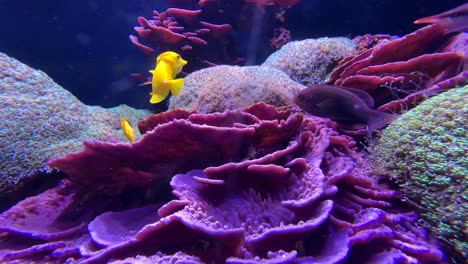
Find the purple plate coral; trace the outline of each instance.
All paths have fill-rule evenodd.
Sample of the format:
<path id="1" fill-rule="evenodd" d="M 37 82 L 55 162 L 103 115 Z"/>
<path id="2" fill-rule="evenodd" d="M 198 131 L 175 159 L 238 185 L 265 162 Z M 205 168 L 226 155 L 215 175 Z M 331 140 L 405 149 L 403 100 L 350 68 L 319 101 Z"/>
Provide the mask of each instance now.
<path id="1" fill-rule="evenodd" d="M 193 264 L 200 260 L 207 263 L 437 263 L 443 262 L 443 255 L 424 230 L 415 226 L 417 215 L 407 210 L 398 202 L 399 194 L 388 187 L 383 179 L 368 172 L 364 154 L 359 152 L 352 138 L 337 134 L 335 122 L 293 112 L 286 108 L 279 109 L 260 103 L 246 108 L 211 114 L 182 113 L 177 111 L 152 116 L 140 124 L 140 131 L 147 131 L 140 140 L 132 144 L 97 142 L 86 142 L 84 151 L 53 160 L 49 164 L 68 174 L 69 178 L 60 185 L 41 194 L 27 199 L 0 215 L 0 259 L 2 263 L 10 261 L 76 261 L 84 263 L 101 263 L 113 261 L 128 263 L 161 263 L 178 260 Z M 172 191 L 173 197 L 164 192 L 164 187 Z"/>

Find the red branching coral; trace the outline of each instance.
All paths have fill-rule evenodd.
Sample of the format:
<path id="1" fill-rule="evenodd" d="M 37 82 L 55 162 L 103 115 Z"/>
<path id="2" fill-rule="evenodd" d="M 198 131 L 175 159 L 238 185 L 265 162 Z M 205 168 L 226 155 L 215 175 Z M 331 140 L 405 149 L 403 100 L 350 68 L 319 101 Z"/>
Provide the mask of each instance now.
<path id="1" fill-rule="evenodd" d="M 272 47 L 276 49 L 279 49 L 290 41 L 291 38 L 290 31 L 282 27 L 279 27 L 274 30 L 273 36 L 270 40 L 270 47 Z"/>
<path id="2" fill-rule="evenodd" d="M 279 6 L 291 6 L 296 4 L 299 3 L 300 0 L 244 0 L 245 2 L 254 4 L 259 8 L 262 10 L 264 10 L 264 6 L 269 6 L 277 4 Z"/>
<path id="3" fill-rule="evenodd" d="M 376 46 L 381 44 L 398 38 L 397 36 L 388 35 L 384 34 L 370 35 L 372 34 L 366 34 L 362 36 L 358 36 L 352 39 L 357 45 L 356 50 L 360 53 L 364 51 L 368 50 Z M 347 58 L 350 59 L 350 57 Z"/>
<path id="4" fill-rule="evenodd" d="M 300 0 L 272 0 L 220 1 L 202 0 L 197 3 L 195 1 L 173 0 L 169 3 L 176 8 L 170 8 L 163 12 L 153 11 L 153 19 L 138 18 L 139 26 L 134 28 L 139 36 L 129 35 L 131 41 L 146 57 L 154 57 L 155 52 L 171 50 L 179 53 L 190 62 L 184 69 L 188 72 L 205 67 L 221 64 L 239 64 L 244 60 L 238 57 L 233 38 L 229 35 L 233 29 L 238 32 L 252 30 L 252 21 L 257 7 L 263 11 L 263 21 L 259 34 L 273 35 L 274 28 L 270 25 L 275 25 L 274 20 L 282 20 L 286 7 L 296 4 Z M 279 37 L 276 46 L 289 40 L 285 30 Z"/>
<path id="5" fill-rule="evenodd" d="M 436 94 L 445 89 L 464 84 L 468 81 L 468 70 L 463 68 L 464 54 L 459 52 L 461 48 L 452 44 L 454 40 L 448 37 L 446 28 L 438 24 L 425 27 L 401 38 L 385 41 L 357 55 L 344 59 L 329 78 L 328 83 L 365 90 L 373 96 L 379 110 L 395 112 L 411 107 L 428 97 Z"/>
<path id="6" fill-rule="evenodd" d="M 141 50 L 144 55 L 149 56 L 155 56 L 152 46 L 162 50 L 172 50 L 183 54 L 184 58 L 189 54 L 193 54 L 189 51 L 199 52 L 211 50 L 210 57 L 208 52 L 205 60 L 210 60 L 214 62 L 219 62 L 224 60 L 228 58 L 219 58 L 220 52 L 224 55 L 228 55 L 225 44 L 228 40 L 228 34 L 232 27 L 228 24 L 215 24 L 202 21 L 201 15 L 203 11 L 200 9 L 194 10 L 190 10 L 178 8 L 170 8 L 163 12 L 153 11 L 153 19 L 146 19 L 142 17 L 137 18 L 140 25 L 134 28 L 141 39 L 145 41 L 147 45 L 141 44 L 136 36 L 130 35 L 129 37 L 132 43 Z M 231 60 L 235 60 L 234 56 L 226 56 Z M 187 57 L 192 60 L 192 55 Z"/>

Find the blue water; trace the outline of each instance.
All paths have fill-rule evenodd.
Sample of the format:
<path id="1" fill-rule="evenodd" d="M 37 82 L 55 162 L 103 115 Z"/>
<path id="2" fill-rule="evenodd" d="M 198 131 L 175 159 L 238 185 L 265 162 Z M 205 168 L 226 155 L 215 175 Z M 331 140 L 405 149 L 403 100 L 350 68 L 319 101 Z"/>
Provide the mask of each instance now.
<path id="1" fill-rule="evenodd" d="M 153 9 L 164 11 L 168 6 L 165 0 L 152 1 L 148 0 L 115 1 L 101 0 L 75 1 L 43 1 L 21 0 L 14 1 L 0 0 L 0 51 L 46 73 L 61 85 L 87 104 L 109 107 L 125 103 L 134 107 L 150 109 L 154 107 L 147 102 L 147 89 L 139 89 L 129 75 L 135 72 L 145 72 L 153 66 L 153 61 L 145 58 L 128 40 L 128 34 L 134 34 L 133 27 L 137 25 L 137 16 L 149 18 Z M 411 24 L 415 19 L 439 13 L 462 4 L 466 1 L 446 0 L 361 0 L 357 1 L 341 0 L 302 0 L 301 3 L 287 10 L 283 26 L 290 30 L 293 40 L 330 36 L 346 36 L 351 37 L 368 33 L 406 34 L 420 27 Z M 260 39 L 256 49 L 254 59 L 249 61 L 252 64 L 259 64 L 271 53 L 271 49 L 265 48 L 266 43 Z M 247 32 L 238 32 L 236 41 L 238 54 L 244 58 L 248 50 Z"/>

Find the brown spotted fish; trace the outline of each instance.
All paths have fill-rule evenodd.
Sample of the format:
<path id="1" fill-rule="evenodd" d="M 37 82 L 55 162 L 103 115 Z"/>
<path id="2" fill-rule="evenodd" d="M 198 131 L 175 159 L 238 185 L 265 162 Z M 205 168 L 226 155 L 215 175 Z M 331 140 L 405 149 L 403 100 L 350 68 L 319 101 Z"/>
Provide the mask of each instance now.
<path id="1" fill-rule="evenodd" d="M 302 90 L 291 100 L 306 112 L 312 115 L 328 118 L 336 122 L 349 125 L 360 124 L 367 124 L 369 133 L 384 127 L 396 118 L 396 115 L 383 112 L 373 109 L 374 103 L 373 98 L 367 93 L 361 90 L 350 88 L 331 85 L 315 85 Z"/>

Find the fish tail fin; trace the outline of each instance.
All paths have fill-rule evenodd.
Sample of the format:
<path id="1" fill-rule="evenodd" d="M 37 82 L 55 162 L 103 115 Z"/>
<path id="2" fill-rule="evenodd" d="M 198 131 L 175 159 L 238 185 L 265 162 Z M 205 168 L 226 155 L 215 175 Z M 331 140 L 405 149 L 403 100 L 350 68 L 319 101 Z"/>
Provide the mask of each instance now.
<path id="1" fill-rule="evenodd" d="M 368 121 L 368 133 L 371 134 L 375 131 L 382 128 L 386 126 L 392 122 L 397 118 L 400 116 L 397 114 L 393 114 L 380 111 L 376 110 L 373 110 L 371 117 Z"/>
<path id="2" fill-rule="evenodd" d="M 152 104 L 156 104 L 161 102 L 168 96 L 169 92 L 169 90 L 164 88 L 162 89 L 158 89 L 158 92 L 151 92 L 150 95 L 151 95 L 150 102 Z"/>
<path id="3" fill-rule="evenodd" d="M 152 94 L 150 99 L 150 103 L 152 104 L 156 104 L 161 102 L 168 96 L 164 96 L 160 94 Z"/>
<path id="4" fill-rule="evenodd" d="M 177 96 L 180 94 L 184 85 L 184 80 L 183 78 L 180 78 L 178 79 L 164 81 L 171 92 L 172 95 Z"/>

